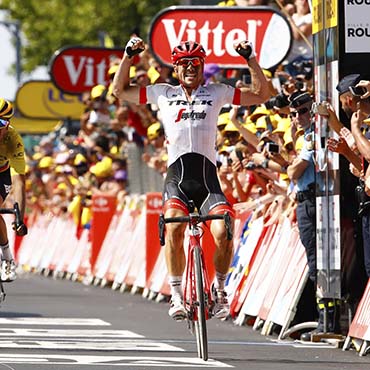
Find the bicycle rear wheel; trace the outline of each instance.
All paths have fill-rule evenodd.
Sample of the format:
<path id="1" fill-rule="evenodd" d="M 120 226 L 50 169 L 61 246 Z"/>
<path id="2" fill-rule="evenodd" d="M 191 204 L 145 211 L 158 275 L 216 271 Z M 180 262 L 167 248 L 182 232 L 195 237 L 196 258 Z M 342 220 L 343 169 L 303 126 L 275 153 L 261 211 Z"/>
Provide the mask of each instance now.
<path id="1" fill-rule="evenodd" d="M 206 308 L 204 291 L 203 278 L 203 268 L 202 263 L 201 252 L 199 247 L 195 247 L 193 256 L 194 260 L 195 278 L 196 292 L 198 305 L 197 306 L 197 313 L 198 319 L 195 323 L 196 334 L 198 353 L 199 357 L 206 361 L 208 360 L 208 341 L 207 337 L 206 316 Z"/>

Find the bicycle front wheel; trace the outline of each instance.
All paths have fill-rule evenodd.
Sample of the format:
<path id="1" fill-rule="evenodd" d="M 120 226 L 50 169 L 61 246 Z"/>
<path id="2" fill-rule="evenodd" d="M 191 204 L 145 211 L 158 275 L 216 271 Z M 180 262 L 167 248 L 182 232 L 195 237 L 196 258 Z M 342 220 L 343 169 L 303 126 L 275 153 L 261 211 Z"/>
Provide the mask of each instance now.
<path id="1" fill-rule="evenodd" d="M 199 357 L 206 361 L 208 360 L 208 341 L 207 337 L 206 316 L 206 309 L 204 289 L 203 280 L 203 268 L 202 263 L 201 252 L 199 247 L 195 247 L 193 256 L 194 260 L 195 278 L 196 292 L 198 305 L 197 306 L 197 313 L 198 319 L 195 323 L 197 344 L 198 352 Z"/>

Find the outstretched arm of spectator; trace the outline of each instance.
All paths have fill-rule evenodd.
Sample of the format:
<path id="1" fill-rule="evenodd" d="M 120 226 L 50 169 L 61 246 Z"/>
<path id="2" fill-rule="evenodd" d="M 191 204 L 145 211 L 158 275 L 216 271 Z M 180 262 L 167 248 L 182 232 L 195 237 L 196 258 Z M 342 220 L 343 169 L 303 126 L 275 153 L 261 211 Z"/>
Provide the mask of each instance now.
<path id="1" fill-rule="evenodd" d="M 341 137 L 338 139 L 332 138 L 328 138 L 327 143 L 328 149 L 334 152 L 341 154 L 351 163 L 352 163 L 355 168 L 360 171 L 362 170 L 362 161 L 359 155 L 355 154 L 349 147 L 346 141 Z"/>
<path id="2" fill-rule="evenodd" d="M 128 101 L 139 105 L 140 90 L 140 86 L 134 86 L 130 84 L 130 79 L 129 75 L 130 69 L 132 62 L 131 58 L 127 52 L 129 50 L 144 50 L 145 46 L 143 41 L 139 38 L 133 38 L 127 43 L 123 57 L 115 74 L 113 82 L 113 95 L 122 101 Z"/>
<path id="3" fill-rule="evenodd" d="M 357 147 L 359 151 L 363 156 L 366 160 L 366 161 L 370 163 L 370 143 L 368 139 L 362 134 L 361 130 L 361 126 L 363 122 L 363 121 L 366 117 L 366 114 L 360 110 L 359 110 L 354 113 L 353 114 L 351 120 L 351 131 L 356 142 Z"/>

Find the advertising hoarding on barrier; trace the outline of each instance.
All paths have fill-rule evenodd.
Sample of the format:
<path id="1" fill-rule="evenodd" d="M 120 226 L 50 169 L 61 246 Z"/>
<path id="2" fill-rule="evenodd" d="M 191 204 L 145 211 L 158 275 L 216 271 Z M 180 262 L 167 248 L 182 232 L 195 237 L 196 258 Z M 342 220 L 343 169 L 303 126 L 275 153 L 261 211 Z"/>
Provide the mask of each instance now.
<path id="1" fill-rule="evenodd" d="M 81 95 L 72 95 L 66 94 L 59 90 L 51 81 L 32 80 L 26 82 L 17 90 L 16 97 L 16 104 L 17 108 L 24 117 L 35 119 L 61 119 L 66 118 L 75 119 L 79 119 L 84 110 L 84 105 L 82 102 Z"/>
<path id="2" fill-rule="evenodd" d="M 90 91 L 92 87 L 99 84 L 107 86 L 109 83 L 107 73 L 109 69 L 111 61 L 118 58 L 121 59 L 123 55 L 123 49 L 102 48 L 96 47 L 71 46 L 60 49 L 55 52 L 50 62 L 49 71 L 52 80 L 57 87 L 63 92 L 71 94 L 80 94 L 87 91 Z"/>
<path id="3" fill-rule="evenodd" d="M 237 68 L 245 68 L 245 60 L 232 48 L 235 42 L 247 39 L 253 43 L 258 61 L 263 68 L 270 68 L 279 64 L 283 61 L 290 50 L 292 39 L 290 27 L 285 17 L 280 13 L 271 8 L 265 7 L 212 7 L 194 6 L 190 7 L 174 6 L 165 9 L 156 16 L 152 22 L 149 34 L 149 45 L 152 53 L 160 62 L 169 65 L 171 64 L 171 50 L 182 41 L 188 40 L 200 42 L 207 52 L 207 63 L 217 63 L 220 67 Z"/>

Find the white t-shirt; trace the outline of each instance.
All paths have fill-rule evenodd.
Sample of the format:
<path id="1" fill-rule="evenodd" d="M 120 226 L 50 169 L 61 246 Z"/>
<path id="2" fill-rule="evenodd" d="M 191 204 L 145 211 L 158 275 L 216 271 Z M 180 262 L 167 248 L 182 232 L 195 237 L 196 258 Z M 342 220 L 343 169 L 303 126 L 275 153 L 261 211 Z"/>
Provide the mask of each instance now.
<path id="1" fill-rule="evenodd" d="M 301 39 L 299 40 L 293 40 L 292 47 L 287 59 L 290 62 L 297 58 L 298 56 L 302 56 L 308 59 L 313 57 L 313 51 L 308 45 L 305 40 Z M 309 13 L 300 17 L 296 14 L 292 14 L 292 18 L 298 28 L 304 24 L 312 24 L 312 15 L 313 14 Z M 306 36 L 308 41 L 312 44 L 312 34 L 307 36 Z"/>
<path id="2" fill-rule="evenodd" d="M 168 167 L 181 156 L 185 154 L 194 152 L 203 155 L 209 159 L 212 163 L 216 164 L 216 145 L 217 121 L 220 110 L 225 104 L 240 104 L 240 90 L 225 84 L 211 84 L 207 86 L 199 86 L 196 90 L 192 92 L 191 102 L 188 102 L 185 92 L 181 85 L 175 86 L 167 84 L 154 84 L 142 89 L 140 95 L 140 103 L 143 104 L 147 103 L 156 104 L 160 110 L 167 141 L 168 159 Z"/>

